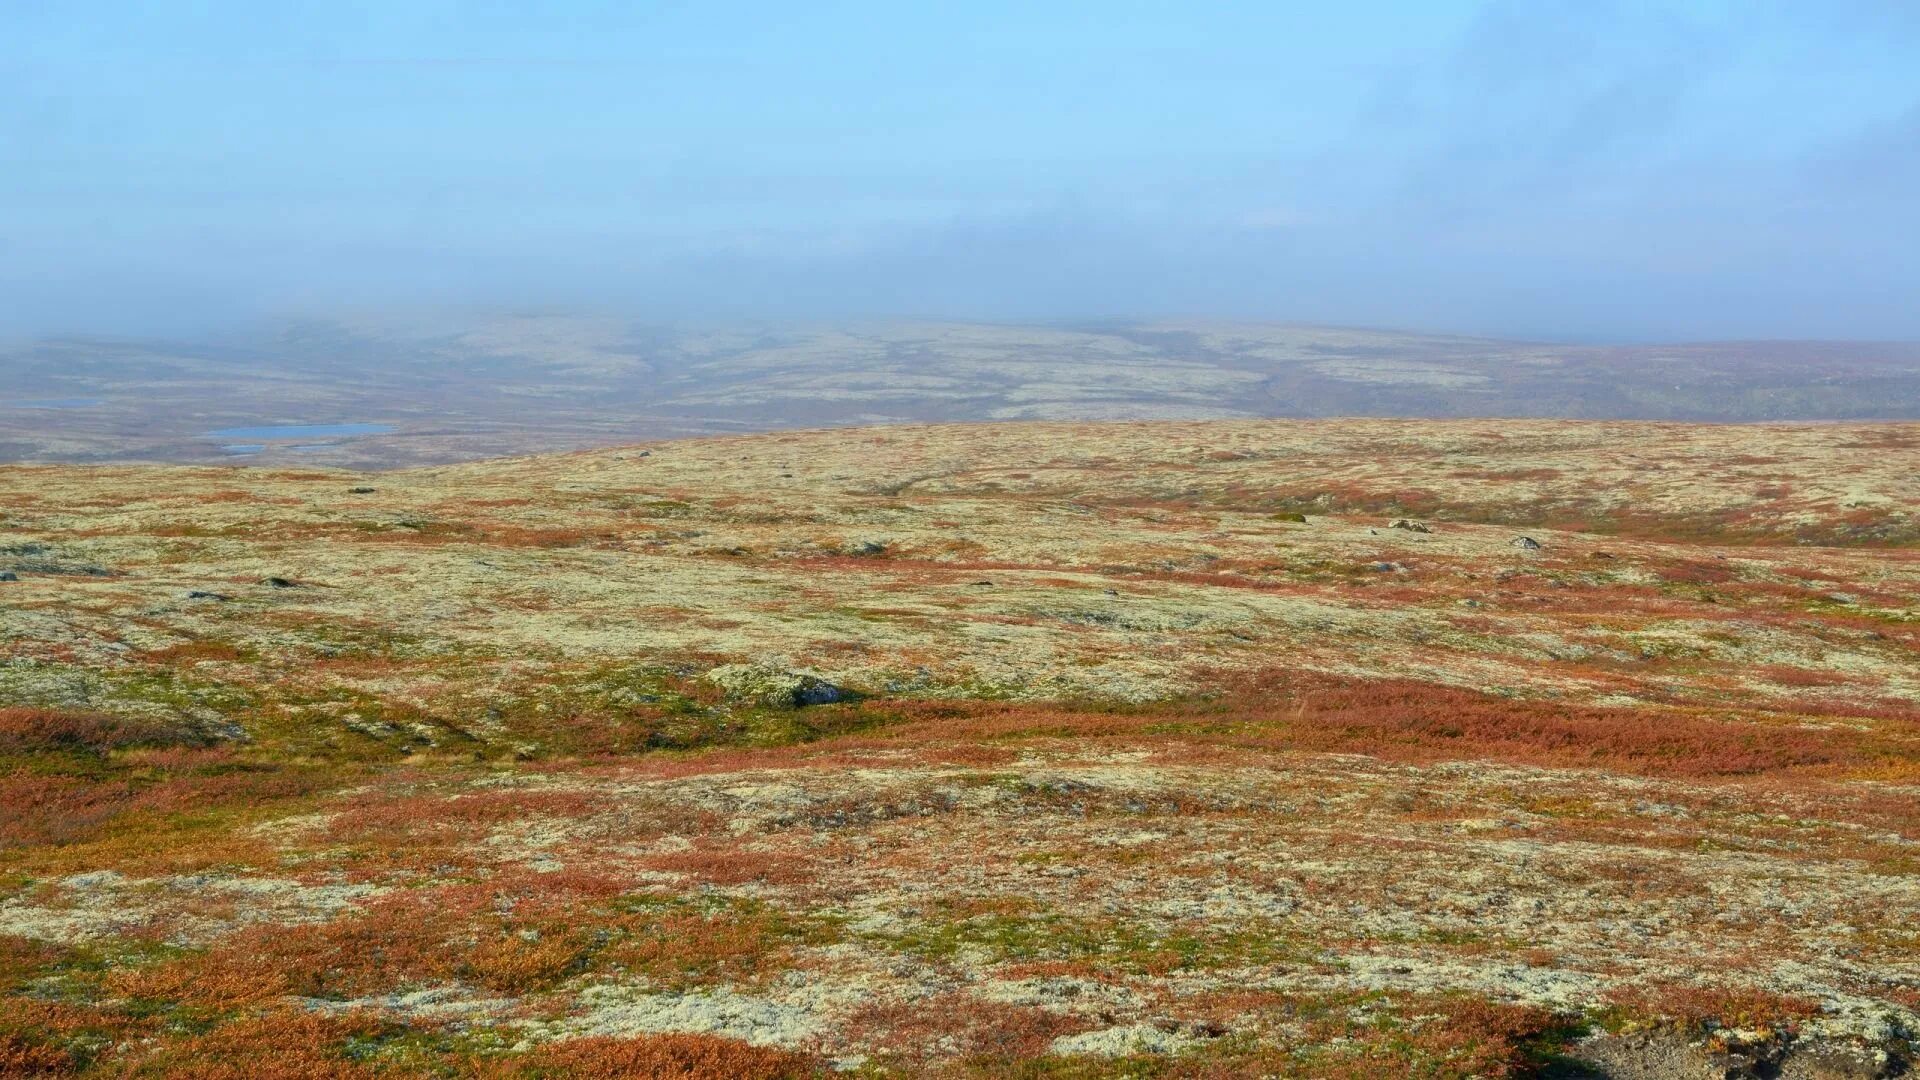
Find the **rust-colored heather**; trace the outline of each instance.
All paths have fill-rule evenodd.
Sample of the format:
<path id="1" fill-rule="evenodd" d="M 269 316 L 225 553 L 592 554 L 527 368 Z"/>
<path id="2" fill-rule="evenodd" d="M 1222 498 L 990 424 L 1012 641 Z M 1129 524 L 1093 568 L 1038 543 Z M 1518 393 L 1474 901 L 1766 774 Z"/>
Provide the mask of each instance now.
<path id="1" fill-rule="evenodd" d="M 731 886 L 754 882 L 779 885 L 801 884 L 811 879 L 811 875 L 805 860 L 783 854 L 731 848 L 697 847 L 691 850 L 651 856 L 644 861 L 650 868 L 684 874 L 704 884 Z"/>
<path id="2" fill-rule="evenodd" d="M 821 1062 L 807 1055 L 704 1034 L 661 1034 L 629 1038 L 591 1037 L 552 1043 L 534 1049 L 518 1060 L 489 1062 L 478 1072 L 486 1080 L 669 1080 L 793 1080 L 826 1074 Z"/>
<path id="3" fill-rule="evenodd" d="M 99 827 L 134 805 L 138 793 L 132 784 L 121 781 L 101 783 L 75 778 L 13 774 L 0 777 L 0 848 L 26 845 L 67 843 L 92 835 Z"/>
<path id="4" fill-rule="evenodd" d="M 390 991 L 405 985 L 458 979 L 475 981 L 500 992 L 517 994 L 542 989 L 580 969 L 591 951 L 587 934 L 576 926 L 586 917 L 585 905 L 617 895 L 625 887 L 618 880 L 590 871 L 568 870 L 550 874 L 503 873 L 483 882 L 398 892 L 371 900 L 360 910 L 330 921 L 297 926 L 255 926 L 233 934 L 203 954 L 116 972 L 108 980 L 123 994 L 226 1008 L 260 1005 L 288 995 L 338 999 Z"/>
<path id="5" fill-rule="evenodd" d="M 116 1072 L 129 1077 L 177 1078 L 181 1080 L 356 1080 L 410 1075 L 406 1072 L 383 1070 L 351 1058 L 346 1052 L 349 1039 L 375 1037 L 392 1027 L 376 1017 L 349 1014 L 333 1015 L 294 1010 L 282 1010 L 247 1015 L 222 1022 L 201 1034 L 153 1045 L 123 1061 Z"/>
<path id="6" fill-rule="evenodd" d="M 208 661 L 238 661 L 246 656 L 245 652 L 231 643 L 219 641 L 191 641 L 144 653 L 143 658 L 149 662 L 187 666 Z"/>
<path id="7" fill-rule="evenodd" d="M 135 745 L 156 745 L 192 741 L 188 734 L 150 721 L 137 720 L 99 713 L 39 708 L 0 707 L 0 754 L 18 754 L 70 750 L 98 753 Z"/>
<path id="8" fill-rule="evenodd" d="M 1820 1004 L 1815 1000 L 1751 987 L 1669 985 L 1623 988 L 1606 995 L 1615 1008 L 1631 1017 L 1657 1018 L 1694 1026 L 1710 1022 L 1730 1027 L 1790 1029 L 1821 1012 Z"/>
<path id="9" fill-rule="evenodd" d="M 64 844 L 93 839 L 131 813 L 167 814 L 224 805 L 250 805 L 309 793 L 321 785 L 322 779 L 315 770 L 287 770 L 269 766 L 237 768 L 222 758 L 212 760 L 196 757 L 178 772 L 163 765 L 137 779 L 41 776 L 22 771 L 0 775 L 0 847 L 43 844 Z"/>
<path id="10" fill-rule="evenodd" d="M 78 1063 L 71 1054 L 61 1048 L 34 1041 L 23 1035 L 0 1032 L 0 1080 L 9 1080 L 70 1075 L 78 1069 Z"/>
<path id="11" fill-rule="evenodd" d="M 495 935 L 477 945 L 467 956 L 461 967 L 462 973 L 491 990 L 506 994 L 523 994 L 550 987 L 579 970 L 587 958 L 590 946 L 583 935 L 564 935 L 529 939 L 514 935 Z"/>
<path id="12" fill-rule="evenodd" d="M 1074 738 L 1171 735 L 1243 749 L 1355 753 L 1406 761 L 1479 760 L 1547 767 L 1587 767 L 1650 775 L 1698 778 L 1800 772 L 1818 775 L 1869 773 L 1884 779 L 1920 777 L 1920 752 L 1908 741 L 1854 728 L 1800 726 L 1761 712 L 1734 718 L 1676 707 L 1610 708 L 1535 698 L 1517 698 L 1405 679 L 1347 679 L 1272 671 L 1218 676 L 1219 692 L 1189 701 L 1118 708 L 999 702 L 904 702 L 885 705 L 904 722 L 888 733 L 894 740 L 992 740 L 1019 737 Z"/>
<path id="13" fill-rule="evenodd" d="M 1095 1025 L 1085 1019 L 1042 1009 L 1020 1008 L 958 992 L 907 1004 L 872 1005 L 859 1011 L 848 1021 L 852 1030 L 885 1058 L 902 1064 L 925 1064 L 934 1058 L 954 1056 L 975 1059 L 973 1065 L 989 1071 L 997 1064 L 1044 1055 L 1053 1039 L 1087 1030 Z"/>
<path id="14" fill-rule="evenodd" d="M 155 966 L 117 971 L 108 980 L 115 989 L 132 996 L 187 1002 L 218 1008 L 259 1006 L 292 994 L 333 999 L 387 991 L 405 983 L 450 978 L 458 973 L 459 955 L 445 945 L 474 909 L 456 907 L 439 891 L 432 895 L 381 898 L 359 913 L 328 922 L 302 926 L 261 926 L 232 935 L 204 955 L 184 957 Z"/>
<path id="15" fill-rule="evenodd" d="M 1542 1049 L 1552 1049 L 1559 1040 L 1562 1024 L 1554 1014 L 1538 1007 L 1501 1003 L 1474 996 L 1440 995 L 1399 998 L 1396 1013 L 1422 1018 L 1407 1026 L 1361 1022 L 1342 1009 L 1307 1023 L 1305 1043 L 1312 1048 L 1338 1047 L 1328 1058 L 1311 1058 L 1306 1068 L 1290 1070 L 1286 1075 L 1350 1078 L 1408 1075 L 1453 1078 L 1506 1078 L 1536 1075 Z"/>
<path id="16" fill-rule="evenodd" d="M 682 912 L 641 912 L 622 920 L 624 935 L 596 956 L 596 963 L 646 977 L 652 983 L 666 985 L 752 977 L 772 960 L 786 958 L 786 938 L 775 918 L 748 912 L 709 914 Z"/>

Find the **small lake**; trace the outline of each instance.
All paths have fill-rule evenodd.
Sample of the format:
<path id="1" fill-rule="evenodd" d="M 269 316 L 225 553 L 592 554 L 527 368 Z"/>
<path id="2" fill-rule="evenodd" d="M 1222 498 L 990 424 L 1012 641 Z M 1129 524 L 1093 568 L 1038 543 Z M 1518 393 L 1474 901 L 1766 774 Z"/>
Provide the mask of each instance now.
<path id="1" fill-rule="evenodd" d="M 227 428 L 207 432 L 208 437 L 217 439 L 266 440 L 381 434 L 393 431 L 393 425 L 373 423 L 347 423 L 341 424 L 290 425 Z"/>
<path id="2" fill-rule="evenodd" d="M 42 409 L 77 409 L 93 407 L 104 404 L 104 399 L 90 398 L 66 398 L 64 399 L 48 399 L 13 402 L 11 406 L 17 408 Z"/>

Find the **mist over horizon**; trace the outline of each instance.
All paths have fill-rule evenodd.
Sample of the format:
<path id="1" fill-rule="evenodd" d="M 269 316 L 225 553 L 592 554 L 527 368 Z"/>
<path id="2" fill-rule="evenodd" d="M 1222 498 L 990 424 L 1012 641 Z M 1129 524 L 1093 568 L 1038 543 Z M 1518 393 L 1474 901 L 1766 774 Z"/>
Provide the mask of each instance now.
<path id="1" fill-rule="evenodd" d="M 852 3 L 801 12 L 760 4 L 690 7 L 568 3 L 535 14 L 492 5 L 432 3 L 277 11 L 233 3 L 200 7 L 12 5 L 0 52 L 0 337 L 213 335 L 287 316 L 437 309 L 612 313 L 639 323 L 816 322 L 899 317 L 1049 325 L 1211 319 L 1367 327 L 1553 342 L 1920 339 L 1920 203 L 1920 8 L 1858 0 L 1841 4 L 1369 3 L 1329 12 L 991 3 L 939 14 Z"/>

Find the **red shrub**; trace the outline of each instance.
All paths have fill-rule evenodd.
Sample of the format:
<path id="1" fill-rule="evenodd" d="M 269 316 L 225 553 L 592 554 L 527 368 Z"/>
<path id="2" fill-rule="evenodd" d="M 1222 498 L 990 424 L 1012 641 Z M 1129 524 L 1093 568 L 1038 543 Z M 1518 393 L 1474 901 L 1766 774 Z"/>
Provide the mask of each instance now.
<path id="1" fill-rule="evenodd" d="M 1748 987 L 1711 987 L 1671 985 L 1651 988 L 1636 987 L 1613 992 L 1607 996 L 1615 1007 L 1633 1016 L 1659 1018 L 1696 1026 L 1710 1021 L 1724 1026 L 1746 1028 L 1791 1028 L 1820 1012 L 1819 1003 L 1812 1000 Z"/>
<path id="2" fill-rule="evenodd" d="M 36 708 L 0 708 L 0 753 L 27 753 L 79 750 L 98 753 L 133 745 L 168 743 L 186 741 L 184 734 L 156 723 L 96 713 Z"/>
<path id="3" fill-rule="evenodd" d="M 950 1055 L 991 1061 L 1006 1061 L 1041 1056 L 1055 1038 L 1087 1030 L 1094 1025 L 1087 1020 L 1043 1009 L 1022 1007 L 985 1000 L 963 993 L 952 993 L 932 1000 L 901 1004 L 871 1006 L 855 1014 L 850 1023 L 861 1038 L 889 1057 L 915 1064 Z"/>
<path id="4" fill-rule="evenodd" d="M 664 1034 L 629 1038 L 591 1037 L 549 1044 L 530 1051 L 521 1062 L 495 1062 L 481 1075 L 494 1078 L 518 1077 L 581 1080 L 787 1080 L 824 1074 L 824 1069 L 810 1056 L 704 1034 Z"/>
<path id="5" fill-rule="evenodd" d="M 193 1080 L 356 1080 L 394 1074 L 351 1059 L 346 1052 L 348 1039 L 380 1035 L 390 1027 L 374 1018 L 295 1011 L 277 1011 L 240 1017 L 220 1024 L 205 1033 L 152 1046 L 131 1061 L 126 1071 L 132 1075 L 189 1078 Z"/>

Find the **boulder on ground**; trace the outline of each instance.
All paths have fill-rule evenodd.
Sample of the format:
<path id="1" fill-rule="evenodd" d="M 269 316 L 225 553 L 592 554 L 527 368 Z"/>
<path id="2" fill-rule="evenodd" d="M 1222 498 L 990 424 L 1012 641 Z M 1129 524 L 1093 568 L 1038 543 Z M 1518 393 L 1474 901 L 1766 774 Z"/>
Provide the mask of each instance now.
<path id="1" fill-rule="evenodd" d="M 1426 534 L 1432 532 L 1431 528 L 1425 524 L 1407 519 L 1397 519 L 1390 523 L 1389 528 Z"/>
<path id="2" fill-rule="evenodd" d="M 817 676 L 762 664 L 730 664 L 714 668 L 706 673 L 705 678 L 726 692 L 728 697 L 739 702 L 772 708 L 793 708 L 837 702 L 849 698 L 848 692 Z"/>
<path id="3" fill-rule="evenodd" d="M 1541 550 L 1542 546 L 1539 542 L 1530 537 L 1524 536 L 1520 536 L 1511 541 L 1511 546 L 1524 550 Z"/>

